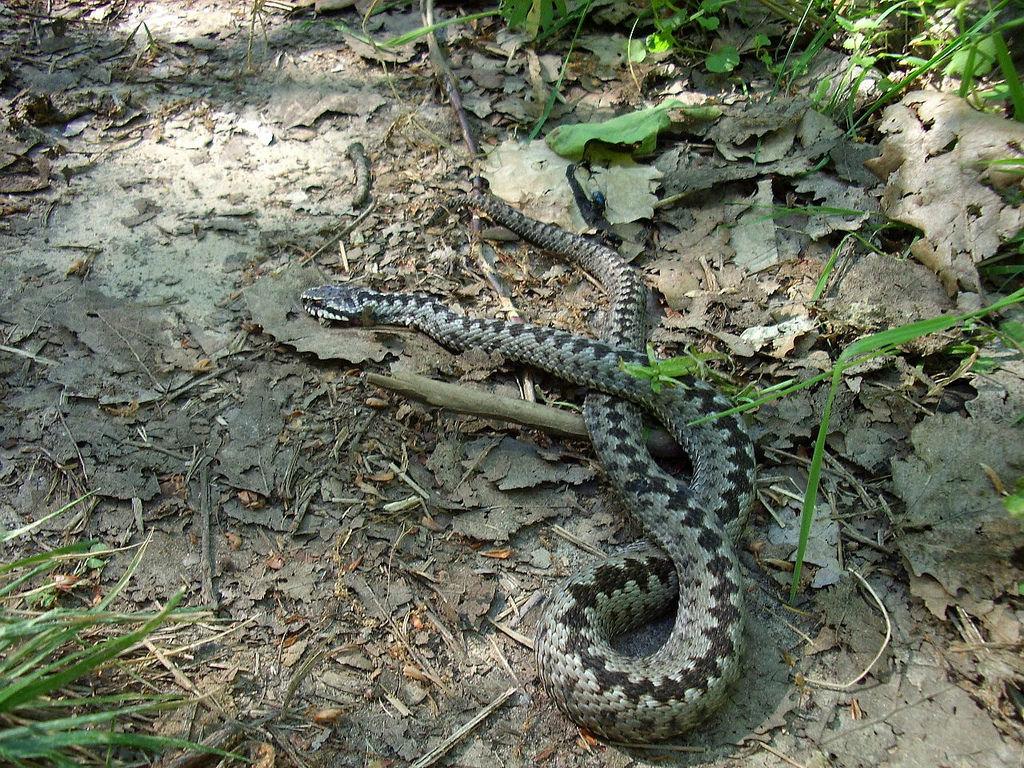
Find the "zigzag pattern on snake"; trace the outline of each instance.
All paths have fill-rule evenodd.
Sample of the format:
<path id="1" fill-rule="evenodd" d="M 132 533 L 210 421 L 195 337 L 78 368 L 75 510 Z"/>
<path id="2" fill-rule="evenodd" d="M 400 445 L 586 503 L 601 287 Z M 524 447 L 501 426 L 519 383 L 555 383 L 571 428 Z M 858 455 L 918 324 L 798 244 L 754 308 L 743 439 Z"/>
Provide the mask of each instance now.
<path id="1" fill-rule="evenodd" d="M 592 340 L 553 328 L 460 316 L 430 296 L 418 294 L 388 294 L 350 285 L 331 285 L 307 290 L 301 297 L 307 311 L 318 318 L 348 323 L 404 325 L 421 331 L 454 350 L 481 348 L 588 388 L 584 417 L 602 467 L 628 510 L 637 518 L 657 547 L 636 545 L 569 578 L 553 595 L 538 625 L 535 647 L 541 678 L 556 704 L 576 723 L 605 738 L 625 742 L 651 742 L 669 738 L 692 728 L 725 700 L 740 671 L 743 639 L 743 584 L 733 545 L 752 501 L 754 470 L 753 445 L 740 418 L 726 417 L 692 426 L 690 422 L 731 405 L 708 383 L 689 377 L 655 394 L 647 382 L 623 372 L 621 363 L 649 364 L 640 350 L 646 337 L 646 289 L 636 272 L 609 248 L 529 218 L 489 195 L 474 193 L 465 201 L 534 244 L 570 259 L 594 274 L 608 291 L 610 301 L 603 340 Z M 688 482 L 665 473 L 648 453 L 643 440 L 642 409 L 662 423 L 691 459 L 692 474 Z M 628 656 L 614 649 L 611 640 L 676 607 L 674 625 L 665 643 L 649 656 Z"/>

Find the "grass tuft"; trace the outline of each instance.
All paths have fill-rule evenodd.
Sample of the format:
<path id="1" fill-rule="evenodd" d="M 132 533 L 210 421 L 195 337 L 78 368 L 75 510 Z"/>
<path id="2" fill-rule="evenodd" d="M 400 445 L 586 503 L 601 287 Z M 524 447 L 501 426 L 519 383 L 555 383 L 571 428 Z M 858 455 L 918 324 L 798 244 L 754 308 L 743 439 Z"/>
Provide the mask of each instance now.
<path id="1" fill-rule="evenodd" d="M 189 741 L 144 733 L 138 724 L 149 716 L 189 701 L 181 696 L 124 690 L 118 668 L 125 660 L 139 658 L 142 641 L 167 622 L 196 622 L 204 613 L 178 608 L 184 593 L 178 592 L 158 612 L 116 613 L 109 606 L 124 589 L 141 563 L 147 546 L 139 546 L 124 574 L 103 598 L 85 606 L 64 607 L 59 604 L 79 597 L 72 592 L 83 576 L 114 551 L 85 541 L 0 563 L 0 764 L 28 768 L 59 766 L 120 765 L 173 748 L 217 752 Z M 0 537 L 3 543 L 21 537 L 54 514 Z M 67 511 L 82 501 L 81 497 L 55 513 Z"/>

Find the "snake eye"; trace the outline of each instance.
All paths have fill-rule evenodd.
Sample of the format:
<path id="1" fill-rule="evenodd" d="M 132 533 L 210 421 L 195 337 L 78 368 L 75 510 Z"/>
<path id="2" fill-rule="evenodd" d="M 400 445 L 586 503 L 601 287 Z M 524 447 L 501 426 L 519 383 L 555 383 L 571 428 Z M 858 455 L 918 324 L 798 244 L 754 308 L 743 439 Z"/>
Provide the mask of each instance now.
<path id="1" fill-rule="evenodd" d="M 361 297 L 361 289 L 352 286 L 340 285 L 327 285 L 305 290 L 301 296 L 302 305 L 309 314 L 320 319 L 348 324 L 365 323 L 365 317 L 369 308 L 366 300 Z"/>

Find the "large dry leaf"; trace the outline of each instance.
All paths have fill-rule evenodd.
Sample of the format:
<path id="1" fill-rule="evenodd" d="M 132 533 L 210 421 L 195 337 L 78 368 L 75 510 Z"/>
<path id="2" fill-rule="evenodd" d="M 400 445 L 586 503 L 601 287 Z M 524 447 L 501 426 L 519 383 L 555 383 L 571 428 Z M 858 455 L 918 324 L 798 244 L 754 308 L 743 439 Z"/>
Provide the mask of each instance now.
<path id="1" fill-rule="evenodd" d="M 946 592 L 945 604 L 960 603 L 969 611 L 974 603 L 996 600 L 1008 594 L 1015 594 L 1022 576 L 1019 567 L 1019 554 L 1024 546 L 1024 533 L 1003 507 L 993 476 L 1011 481 L 1024 473 L 1024 458 L 1020 450 L 1024 429 L 981 419 L 967 419 L 956 414 L 938 414 L 925 418 L 912 432 L 913 455 L 892 463 L 893 489 L 904 500 L 905 510 L 894 514 L 898 545 L 915 577 L 931 576 Z M 936 594 L 919 592 L 920 581 L 911 583 L 911 589 L 927 601 L 931 609 L 936 610 Z"/>
<path id="2" fill-rule="evenodd" d="M 555 153 L 541 140 L 525 144 L 509 141 L 493 149 L 484 164 L 483 175 L 488 181 L 494 194 L 539 220 L 556 224 L 570 231 L 581 232 L 588 229 L 579 212 L 565 174 L 569 162 Z M 593 186 L 604 193 L 606 201 L 605 217 L 610 224 L 622 224 L 653 216 L 653 205 L 657 200 L 654 189 L 661 174 L 655 167 L 627 162 L 594 170 Z"/>
<path id="3" fill-rule="evenodd" d="M 1000 245 L 1024 226 L 1024 209 L 1007 203 L 998 191 L 1014 184 L 1024 186 L 1024 181 L 991 170 L 990 161 L 1022 157 L 1024 125 L 976 111 L 956 95 L 933 92 L 915 92 L 885 110 L 879 130 L 885 134 L 882 156 L 865 164 L 886 182 L 881 208 L 889 217 L 920 229 L 925 235 L 910 248 L 915 257 L 939 275 L 948 293 L 953 296 L 958 287 L 972 291 L 980 290 L 976 263 L 994 254 Z"/>

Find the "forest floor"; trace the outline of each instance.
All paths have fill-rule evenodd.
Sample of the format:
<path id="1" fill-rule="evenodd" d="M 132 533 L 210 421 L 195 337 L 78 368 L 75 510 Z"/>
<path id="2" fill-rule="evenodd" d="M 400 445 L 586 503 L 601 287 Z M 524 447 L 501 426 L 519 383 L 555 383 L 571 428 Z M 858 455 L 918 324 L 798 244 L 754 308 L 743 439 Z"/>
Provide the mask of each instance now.
<path id="1" fill-rule="evenodd" d="M 759 459 L 758 497 L 742 546 L 747 582 L 749 653 L 732 701 L 685 742 L 651 749 L 602 745 L 564 719 L 541 688 L 529 642 L 545 595 L 574 568 L 641 535 L 611 498 L 586 441 L 432 407 L 368 384 L 361 372 L 414 373 L 518 398 L 522 372 L 483 354 L 455 355 L 412 331 L 328 328 L 307 317 L 297 301 L 303 288 L 343 279 L 383 289 L 436 292 L 473 315 L 496 316 L 509 308 L 491 286 L 507 284 L 514 307 L 532 321 L 588 333 L 603 295 L 572 269 L 519 242 L 482 243 L 452 200 L 467 189 L 472 163 L 421 43 L 381 52 L 345 30 L 360 24 L 356 9 L 325 16 L 260 14 L 239 3 L 75 2 L 35 15 L 0 6 L 0 530 L 14 530 L 89 492 L 93 495 L 4 548 L 4 559 L 85 537 L 124 551 L 79 574 L 70 599 L 93 600 L 145 549 L 118 609 L 151 611 L 184 587 L 187 604 L 208 608 L 208 621 L 160 629 L 149 641 L 166 662 L 148 665 L 148 684 L 205 697 L 152 722 L 158 732 L 201 741 L 228 721 L 251 722 L 288 704 L 286 712 L 252 727 L 244 749 L 267 765 L 393 766 L 415 763 L 493 703 L 493 710 L 441 760 L 450 765 L 1022 766 L 1020 626 L 1023 536 L 1000 500 L 1024 473 L 1024 363 L 1019 348 L 983 328 L 930 336 L 846 372 L 833 406 L 822 482 L 799 601 L 787 603 L 809 462 L 829 382 L 763 404 L 750 417 Z M 865 333 L 991 304 L 999 292 L 979 278 L 977 265 L 1024 224 L 1024 214 L 997 192 L 1008 185 L 978 163 L 1024 146 L 1024 125 L 974 111 L 955 95 L 921 90 L 885 108 L 870 141 L 855 140 L 806 101 L 822 69 L 767 99 L 772 84 L 744 74 L 750 87 L 654 62 L 626 66 L 619 32 L 584 33 L 547 126 L 606 119 L 667 98 L 720 105 L 722 115 L 664 134 L 653 155 L 594 173 L 591 183 L 608 194 L 608 218 L 657 296 L 656 349 L 718 353 L 710 365 L 739 388 L 807 378 L 829 370 L 846 344 Z M 563 161 L 542 142 L 522 143 L 557 79 L 561 55 L 536 54 L 498 22 L 449 28 L 450 59 L 488 158 L 483 165 L 494 191 L 530 214 L 569 224 Z M 353 204 L 352 142 L 363 144 L 373 165 L 372 210 Z M 368 30 L 381 40 L 419 27 L 419 12 L 398 9 L 371 17 Z M 539 375 L 532 383 L 541 403 L 581 402 L 580 391 Z M 886 219 L 906 224 L 880 235 L 886 251 L 861 247 Z M 838 255 L 822 296 L 814 291 L 832 255 Z M 842 69 L 838 53 L 819 66 Z"/>

